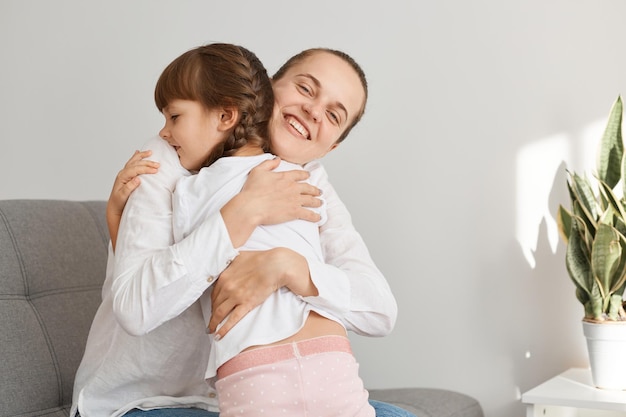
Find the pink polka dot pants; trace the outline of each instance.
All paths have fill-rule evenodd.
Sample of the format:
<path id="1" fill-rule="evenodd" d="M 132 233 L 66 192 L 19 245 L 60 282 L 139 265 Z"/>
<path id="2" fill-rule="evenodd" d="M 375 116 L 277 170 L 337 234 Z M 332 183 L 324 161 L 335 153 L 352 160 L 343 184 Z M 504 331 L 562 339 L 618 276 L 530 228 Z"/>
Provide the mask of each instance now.
<path id="1" fill-rule="evenodd" d="M 358 374 L 358 365 L 349 348 L 348 338 L 336 336 L 329 336 L 299 342 L 247 351 L 235 357 L 221 367 L 216 385 L 219 399 L 220 417 L 281 417 L 375 417 L 375 412 L 368 402 L 368 395 Z"/>

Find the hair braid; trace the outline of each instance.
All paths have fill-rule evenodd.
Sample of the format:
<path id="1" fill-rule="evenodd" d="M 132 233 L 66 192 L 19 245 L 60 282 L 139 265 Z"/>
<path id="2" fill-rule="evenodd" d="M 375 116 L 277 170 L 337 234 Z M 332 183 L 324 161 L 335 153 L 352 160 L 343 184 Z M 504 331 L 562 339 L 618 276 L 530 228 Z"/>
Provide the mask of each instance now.
<path id="1" fill-rule="evenodd" d="M 238 121 L 228 138 L 213 149 L 204 166 L 209 165 L 217 159 L 223 156 L 232 156 L 240 148 L 249 143 L 259 147 L 265 152 L 269 151 L 269 122 L 273 111 L 274 97 L 271 82 L 264 67 L 255 54 L 243 47 L 238 47 L 239 52 L 234 58 L 236 62 L 236 77 L 239 81 L 241 89 L 241 94 L 234 98 L 234 104 L 238 109 L 240 113 Z"/>

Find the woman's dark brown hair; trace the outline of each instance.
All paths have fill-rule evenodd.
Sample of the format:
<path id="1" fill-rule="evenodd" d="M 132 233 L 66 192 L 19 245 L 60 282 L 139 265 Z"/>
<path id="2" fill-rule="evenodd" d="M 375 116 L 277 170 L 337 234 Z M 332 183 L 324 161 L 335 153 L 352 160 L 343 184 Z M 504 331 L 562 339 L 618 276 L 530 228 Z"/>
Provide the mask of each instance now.
<path id="1" fill-rule="evenodd" d="M 352 122 L 344 131 L 336 143 L 342 142 L 347 136 L 351 130 L 361 119 L 364 113 L 368 97 L 368 86 L 365 74 L 360 65 L 349 55 L 341 51 L 327 48 L 312 48 L 303 51 L 293 56 L 279 68 L 272 78 L 275 81 L 282 78 L 290 68 L 300 63 L 310 57 L 318 53 L 329 53 L 340 58 L 351 66 L 359 77 L 365 94 L 363 103 L 361 109 Z"/>
<path id="2" fill-rule="evenodd" d="M 156 85 L 155 92 L 155 103 L 160 112 L 171 102 L 177 99 L 199 101 L 207 110 L 222 107 L 234 107 L 238 109 L 240 118 L 227 140 L 215 147 L 202 166 L 208 166 L 222 156 L 229 156 L 246 143 L 251 143 L 260 147 L 265 151 L 269 151 L 269 123 L 275 102 L 270 79 L 264 66 L 254 53 L 240 46 L 222 43 L 215 43 L 196 48 L 186 52 L 177 58 L 165 68 Z"/>

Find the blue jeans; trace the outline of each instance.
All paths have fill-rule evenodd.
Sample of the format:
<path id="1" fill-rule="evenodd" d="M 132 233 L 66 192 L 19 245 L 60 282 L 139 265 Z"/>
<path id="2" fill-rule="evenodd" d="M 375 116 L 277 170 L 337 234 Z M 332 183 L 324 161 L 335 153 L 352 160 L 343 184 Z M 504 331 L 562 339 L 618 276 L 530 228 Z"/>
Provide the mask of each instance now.
<path id="1" fill-rule="evenodd" d="M 376 413 L 376 417 L 417 417 L 412 413 L 400 408 L 394 405 L 374 400 L 369 400 L 370 405 L 372 405 Z"/>
<path id="2" fill-rule="evenodd" d="M 135 409 L 124 414 L 124 417 L 219 417 L 219 413 L 193 408 L 163 408 L 161 409 L 157 409 L 145 411 Z M 369 401 L 376 411 L 376 417 L 416 417 L 415 415 L 396 406 L 386 403 L 373 400 Z"/>

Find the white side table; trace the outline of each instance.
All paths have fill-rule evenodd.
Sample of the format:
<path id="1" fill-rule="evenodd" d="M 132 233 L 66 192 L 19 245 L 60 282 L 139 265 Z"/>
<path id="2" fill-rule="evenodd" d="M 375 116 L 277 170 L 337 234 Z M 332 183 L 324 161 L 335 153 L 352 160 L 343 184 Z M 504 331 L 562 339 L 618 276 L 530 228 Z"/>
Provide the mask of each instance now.
<path id="1" fill-rule="evenodd" d="M 572 368 L 532 389 L 522 394 L 522 402 L 527 405 L 526 417 L 626 417 L 626 391 L 615 391 L 598 389 L 593 386 L 590 369 Z"/>

